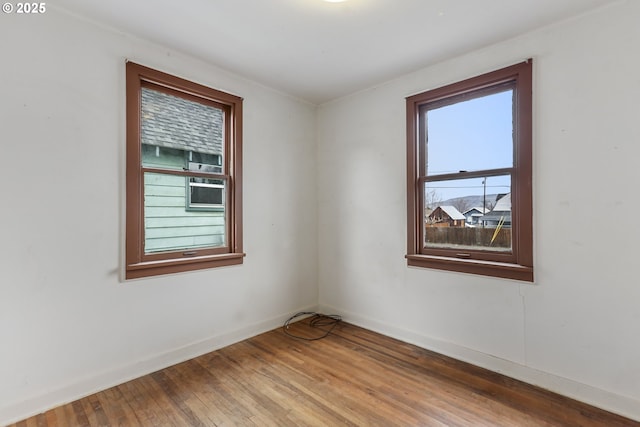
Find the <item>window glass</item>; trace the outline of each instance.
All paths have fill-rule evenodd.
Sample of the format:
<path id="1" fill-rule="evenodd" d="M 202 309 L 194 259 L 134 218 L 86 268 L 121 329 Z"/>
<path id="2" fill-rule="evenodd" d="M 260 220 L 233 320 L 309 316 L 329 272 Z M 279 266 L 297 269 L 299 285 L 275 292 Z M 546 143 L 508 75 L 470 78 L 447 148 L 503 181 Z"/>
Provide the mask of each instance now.
<path id="1" fill-rule="evenodd" d="M 164 162 L 171 162 L 181 157 L 180 165 L 176 166 L 172 163 L 165 166 L 196 171 L 222 173 L 222 159 L 224 151 L 223 141 L 224 133 L 224 113 L 221 109 L 152 89 L 147 87 L 143 87 L 141 101 L 141 142 L 143 146 L 143 165 L 151 167 Z M 155 151 L 145 146 L 156 147 Z"/>
<path id="2" fill-rule="evenodd" d="M 480 178 L 458 179 L 425 182 L 425 219 L 424 248 L 443 248 L 467 250 L 480 249 L 499 251 L 511 251 L 511 233 L 510 174 Z"/>
<path id="3" fill-rule="evenodd" d="M 185 176 L 145 172 L 144 177 L 144 190 L 145 254 L 167 251 L 176 251 L 207 247 L 225 246 L 225 212 L 224 199 L 225 187 L 223 179 L 213 179 L 200 176 Z M 223 113 L 221 109 L 149 88 L 143 86 L 141 101 L 141 142 L 143 167 L 213 174 L 222 173 L 223 143 Z"/>
<path id="4" fill-rule="evenodd" d="M 142 144 L 142 163 L 145 167 L 166 169 L 183 170 L 185 165 L 185 155 L 184 150 L 147 144 Z"/>
<path id="5" fill-rule="evenodd" d="M 218 173 L 222 173 L 222 169 L 221 162 L 222 154 L 211 154 L 195 152 L 190 151 L 188 154 L 188 170 L 191 171 L 201 172 Z"/>
<path id="6" fill-rule="evenodd" d="M 459 172 L 513 167 L 513 89 L 475 98 L 440 107 L 433 108 L 429 105 L 423 106 L 423 114 L 426 114 L 426 128 L 425 143 L 427 148 L 425 169 L 428 175 L 446 174 Z"/>
<path id="7" fill-rule="evenodd" d="M 205 211 L 206 212 L 190 211 L 185 208 L 187 201 L 185 197 L 185 180 L 184 176 L 146 172 L 144 176 L 144 248 L 146 254 L 167 251 L 177 251 L 208 247 L 220 247 L 225 245 L 226 240 L 225 213 L 221 194 L 224 190 L 224 185 L 217 184 L 220 188 L 213 190 L 219 192 L 217 196 L 212 196 L 204 192 L 205 196 L 200 201 L 221 202 L 215 206 L 222 207 L 217 212 Z M 189 177 L 190 180 L 198 180 L 199 178 Z"/>
<path id="8" fill-rule="evenodd" d="M 189 177 L 189 195 L 190 199 L 189 203 L 189 207 L 194 208 L 224 208 L 224 199 L 225 189 L 224 180 L 218 179 L 211 179 L 199 177 Z"/>

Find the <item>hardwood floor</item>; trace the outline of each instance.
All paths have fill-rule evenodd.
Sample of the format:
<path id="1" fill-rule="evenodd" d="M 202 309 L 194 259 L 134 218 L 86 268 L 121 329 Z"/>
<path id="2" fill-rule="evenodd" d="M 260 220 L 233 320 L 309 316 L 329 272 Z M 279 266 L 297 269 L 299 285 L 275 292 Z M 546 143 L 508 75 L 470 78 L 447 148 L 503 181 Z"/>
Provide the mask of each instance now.
<path id="1" fill-rule="evenodd" d="M 12 425 L 20 427 L 89 426 L 565 426 L 640 426 L 639 423 L 494 373 L 381 335 L 346 323 L 340 323 L 325 340 L 305 341 L 291 338 L 278 329 L 92 395 Z M 290 330 L 296 334 L 315 333 L 304 321 L 291 325 Z"/>

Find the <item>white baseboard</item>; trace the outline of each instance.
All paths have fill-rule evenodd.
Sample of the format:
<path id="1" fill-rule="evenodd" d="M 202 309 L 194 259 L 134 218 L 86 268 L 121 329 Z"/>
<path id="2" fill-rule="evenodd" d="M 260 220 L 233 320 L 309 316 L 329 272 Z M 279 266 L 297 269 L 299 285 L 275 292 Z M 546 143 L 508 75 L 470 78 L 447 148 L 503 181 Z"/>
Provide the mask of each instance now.
<path id="1" fill-rule="evenodd" d="M 640 401 L 542 371 L 454 344 L 436 339 L 352 313 L 329 306 L 321 305 L 319 309 L 321 313 L 342 315 L 344 321 L 423 348 L 490 370 L 588 404 L 613 413 L 635 420 L 640 421 Z"/>
<path id="2" fill-rule="evenodd" d="M 315 311 L 318 307 L 310 306 L 285 314 L 218 335 L 171 350 L 156 355 L 144 360 L 125 365 L 97 374 L 73 381 L 66 385 L 22 401 L 15 402 L 0 406 L 0 426 L 11 424 L 54 408 L 131 380 L 182 362 L 241 341 L 274 329 L 280 326 L 294 313 L 300 311 Z"/>

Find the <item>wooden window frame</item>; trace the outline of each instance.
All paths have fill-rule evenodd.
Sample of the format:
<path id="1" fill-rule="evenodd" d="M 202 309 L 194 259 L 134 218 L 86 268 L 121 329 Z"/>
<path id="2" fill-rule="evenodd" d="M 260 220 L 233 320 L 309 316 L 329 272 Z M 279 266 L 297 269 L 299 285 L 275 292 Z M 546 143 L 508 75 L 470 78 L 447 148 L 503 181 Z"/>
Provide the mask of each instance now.
<path id="1" fill-rule="evenodd" d="M 533 282 L 532 167 L 532 60 L 521 63 L 406 98 L 407 124 L 407 252 L 406 257 L 408 266 L 429 268 L 498 277 Z M 514 91 L 513 119 L 514 131 L 513 154 L 513 167 L 508 169 L 511 174 L 512 230 L 512 251 L 507 254 L 480 249 L 462 251 L 448 248 L 428 248 L 424 246 L 424 185 L 426 178 L 422 173 L 421 159 L 425 158 L 425 149 L 422 143 L 420 109 L 427 104 L 446 105 L 453 104 L 468 97 L 472 98 L 484 94 L 501 85 L 511 85 Z M 448 177 L 452 179 L 474 177 L 473 173 L 462 172 Z"/>
<path id="2" fill-rule="evenodd" d="M 242 264 L 245 254 L 243 253 L 242 214 L 242 98 L 128 61 L 126 67 L 126 252 L 125 278 L 130 279 L 218 267 Z M 143 86 L 149 87 L 193 101 L 215 106 L 225 111 L 225 121 L 223 171 L 219 176 L 225 179 L 227 187 L 226 196 L 227 210 L 225 218 L 226 240 L 224 247 L 217 247 L 177 251 L 171 251 L 149 254 L 144 254 L 144 195 L 143 172 L 155 172 L 150 168 L 143 168 L 141 154 L 141 90 Z M 196 171 L 174 171 L 161 169 L 157 172 L 179 175 L 200 176 Z M 200 174 L 209 179 L 209 175 Z"/>

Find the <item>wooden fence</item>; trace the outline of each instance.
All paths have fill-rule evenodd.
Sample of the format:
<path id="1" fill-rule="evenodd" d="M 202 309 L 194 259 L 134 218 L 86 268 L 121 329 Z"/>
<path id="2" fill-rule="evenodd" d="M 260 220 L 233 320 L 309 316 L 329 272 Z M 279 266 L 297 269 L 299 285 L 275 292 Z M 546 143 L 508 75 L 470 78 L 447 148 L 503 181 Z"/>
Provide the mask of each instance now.
<path id="1" fill-rule="evenodd" d="M 479 228 L 457 227 L 436 227 L 427 225 L 425 228 L 425 242 L 429 244 L 441 245 L 470 246 L 504 248 L 511 248 L 511 229 L 503 227 L 499 230 L 492 243 L 491 241 L 497 228 Z"/>

